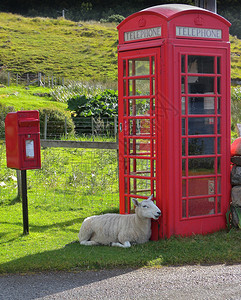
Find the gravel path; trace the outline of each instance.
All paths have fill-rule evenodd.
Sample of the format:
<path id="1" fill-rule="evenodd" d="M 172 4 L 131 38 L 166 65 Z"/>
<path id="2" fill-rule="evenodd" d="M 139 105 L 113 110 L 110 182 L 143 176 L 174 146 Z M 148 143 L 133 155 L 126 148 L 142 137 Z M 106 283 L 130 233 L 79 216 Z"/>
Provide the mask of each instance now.
<path id="1" fill-rule="evenodd" d="M 104 270 L 96 272 L 92 271 L 71 273 L 62 272 L 54 273 L 43 273 L 28 275 L 16 275 L 0 276 L 0 300 L 57 299 L 129 299 L 186 299 L 190 300 L 195 299 L 199 300 L 206 299 L 231 299 L 236 300 L 241 299 L 241 265 L 234 265 L 230 266 L 222 265 L 216 265 L 214 266 L 194 266 L 172 267 L 163 267 L 159 269 L 146 269 Z"/>

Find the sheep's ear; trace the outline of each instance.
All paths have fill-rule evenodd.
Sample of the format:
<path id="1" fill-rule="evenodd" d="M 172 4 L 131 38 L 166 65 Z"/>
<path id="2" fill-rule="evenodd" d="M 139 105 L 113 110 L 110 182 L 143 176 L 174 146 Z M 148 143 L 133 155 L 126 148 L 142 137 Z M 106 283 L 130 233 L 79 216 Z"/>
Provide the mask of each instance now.
<path id="1" fill-rule="evenodd" d="M 137 199 L 133 198 L 132 200 L 133 204 L 137 207 L 139 206 L 139 203 Z"/>
<path id="2" fill-rule="evenodd" d="M 153 194 L 147 199 L 148 200 L 152 200 L 153 198 Z"/>

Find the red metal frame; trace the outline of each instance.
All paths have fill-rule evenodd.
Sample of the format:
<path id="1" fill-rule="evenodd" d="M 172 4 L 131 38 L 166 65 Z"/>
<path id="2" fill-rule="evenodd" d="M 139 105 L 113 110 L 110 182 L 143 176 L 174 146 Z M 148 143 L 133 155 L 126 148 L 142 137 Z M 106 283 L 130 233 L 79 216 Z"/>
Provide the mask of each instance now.
<path id="1" fill-rule="evenodd" d="M 161 5 L 131 15 L 118 26 L 119 32 L 118 61 L 119 75 L 119 124 L 120 210 L 122 214 L 132 212 L 131 197 L 145 199 L 153 193 L 157 205 L 162 211 L 162 216 L 158 222 L 153 222 L 152 240 L 175 235 L 186 235 L 204 233 L 215 231 L 225 227 L 225 214 L 228 208 L 230 191 L 229 176 L 230 146 L 230 55 L 228 30 L 230 23 L 221 17 L 202 9 L 184 5 Z M 187 71 L 188 59 L 196 56 L 213 61 L 214 68 L 211 72 Z M 215 161 L 214 169 L 205 173 L 191 174 L 188 167 L 192 158 Z M 197 78 L 201 82 L 206 82 L 204 88 L 214 81 L 214 90 L 207 93 L 203 90 L 194 93 L 188 90 L 188 80 Z M 199 102 L 206 105 L 206 111 L 188 114 L 188 100 Z M 133 62 L 138 59 L 143 62 L 142 67 L 149 61 L 149 74 L 137 74 Z M 150 95 L 138 95 L 137 88 L 141 89 L 142 85 L 136 86 L 145 80 L 149 83 Z M 150 108 L 147 114 L 138 115 L 138 105 L 144 100 L 150 103 Z M 191 121 L 196 121 L 196 126 L 203 123 L 209 131 L 192 132 Z M 141 191 L 143 181 L 150 181 L 148 189 Z M 147 161 L 146 169 L 141 169 L 139 163 Z M 152 59 L 155 59 L 155 74 L 152 74 Z M 155 93 L 152 93 L 152 79 L 155 79 Z M 185 159 L 186 172 L 182 173 L 182 163 Z M 181 27 L 186 36 L 178 34 Z M 184 81 L 185 92 L 182 91 L 182 77 Z M 155 98 L 155 113 L 151 104 Z M 128 35 L 128 40 L 124 40 L 126 31 Z M 142 38 L 146 34 L 150 38 Z M 184 132 L 181 124 L 185 124 Z M 186 149 L 182 153 L 182 145 Z M 220 169 L 217 168 L 219 159 Z M 185 98 L 185 105 L 181 104 Z M 213 110 L 208 112 L 208 107 Z M 129 61 L 131 66 L 129 71 Z"/>

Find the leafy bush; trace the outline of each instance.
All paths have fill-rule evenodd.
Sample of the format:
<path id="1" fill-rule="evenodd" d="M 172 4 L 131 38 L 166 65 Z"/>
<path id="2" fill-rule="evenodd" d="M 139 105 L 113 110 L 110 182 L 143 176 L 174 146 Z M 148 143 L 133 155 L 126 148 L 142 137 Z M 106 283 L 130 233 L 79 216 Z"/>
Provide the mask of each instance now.
<path id="1" fill-rule="evenodd" d="M 5 104 L 0 103 L 0 138 L 4 137 L 5 135 L 5 120 L 6 116 L 9 112 L 13 112 L 14 111 L 14 107 L 3 105 Z"/>
<path id="2" fill-rule="evenodd" d="M 44 132 L 45 116 L 47 113 L 47 136 L 50 137 L 59 137 L 65 134 L 65 125 L 67 129 L 67 133 L 69 134 L 73 133 L 74 129 L 74 123 L 70 115 L 61 111 L 61 110 L 49 108 L 44 108 L 39 110 L 40 122 L 40 132 L 43 137 Z"/>
<path id="3" fill-rule="evenodd" d="M 92 121 L 92 116 L 95 124 L 96 134 L 109 134 L 110 132 L 114 133 L 114 122 L 113 118 L 118 115 L 118 96 L 117 91 L 108 89 L 96 95 L 79 95 L 71 98 L 67 101 L 68 105 L 68 109 L 71 110 L 73 119 L 75 124 L 76 133 L 81 134 L 93 134 Z"/>
<path id="4" fill-rule="evenodd" d="M 92 116 L 97 117 L 101 116 L 102 117 L 113 117 L 118 115 L 118 95 L 117 91 L 107 89 L 101 93 L 93 96 L 81 95 L 70 98 L 67 102 L 68 104 L 68 109 L 72 111 L 72 113 L 75 117 L 85 116 L 83 117 Z"/>
<path id="5" fill-rule="evenodd" d="M 109 22 L 112 23 L 110 22 L 118 23 L 122 22 L 125 18 L 124 16 L 118 14 L 114 14 L 109 16 L 105 19 L 101 19 L 100 21 L 101 23 L 105 23 Z"/>
<path id="6" fill-rule="evenodd" d="M 237 123 L 241 123 L 241 86 L 231 87 L 231 107 L 232 125 L 232 130 L 234 130 Z"/>

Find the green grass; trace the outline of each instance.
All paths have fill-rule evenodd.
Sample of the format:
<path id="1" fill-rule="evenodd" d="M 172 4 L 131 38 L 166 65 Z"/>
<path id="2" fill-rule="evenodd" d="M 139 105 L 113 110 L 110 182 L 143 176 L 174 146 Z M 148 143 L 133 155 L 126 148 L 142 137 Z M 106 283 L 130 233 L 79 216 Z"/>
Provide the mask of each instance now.
<path id="1" fill-rule="evenodd" d="M 0 87 L 0 102 L 5 105 L 14 107 L 15 111 L 22 110 L 28 110 L 44 108 L 56 108 L 60 109 L 64 111 L 67 109 L 67 105 L 68 104 L 54 101 L 51 97 L 46 96 L 42 97 L 39 95 L 44 94 L 49 94 L 51 90 L 50 88 L 31 86 L 27 88 L 19 85 L 20 86 Z"/>
<path id="2" fill-rule="evenodd" d="M 117 79 L 117 56 L 118 34 L 115 24 L 102 24 L 95 22 L 74 22 L 62 19 L 38 18 L 28 18 L 17 15 L 4 13 L 0 13 L 0 61 L 6 70 L 20 74 L 41 72 L 47 75 L 77 80 L 116 81 Z M 231 78 L 241 78 L 241 64 L 240 60 L 241 50 L 241 41 L 235 37 L 231 37 Z"/>
<path id="3" fill-rule="evenodd" d="M 36 18 L 26 18 L 19 15 L 0 13 L 0 38 L 1 42 L 0 49 L 0 61 L 9 71 L 21 74 L 30 72 L 35 73 L 41 72 L 47 75 L 53 75 L 70 79 L 81 79 L 88 80 L 93 79 L 99 81 L 112 80 L 116 80 L 117 76 L 117 34 L 116 25 L 112 24 L 105 25 L 97 23 L 88 23 L 84 22 L 78 23 L 62 19 Z"/>
<path id="4" fill-rule="evenodd" d="M 83 270 L 111 268 L 119 268 L 132 267 L 136 268 L 145 267 L 158 267 L 166 265 L 204 264 L 231 263 L 241 263 L 241 231 L 233 230 L 229 232 L 223 231 L 204 236 L 199 235 L 185 238 L 178 237 L 174 237 L 156 242 L 152 241 L 142 245 L 136 245 L 129 249 L 124 249 L 106 246 L 91 247 L 81 246 L 79 243 L 67 244 L 73 241 L 77 240 L 78 232 L 84 217 L 90 214 L 90 210 L 51 212 L 40 210 L 30 211 L 29 215 L 30 223 L 30 234 L 26 236 L 22 235 L 22 227 L 21 204 L 16 204 L 6 208 L 0 208 L 1 219 L 0 258 L 0 273 L 19 273 L 54 270 Z"/>
<path id="5" fill-rule="evenodd" d="M 26 236 L 23 235 L 22 207 L 16 198 L 17 193 L 16 182 L 12 176 L 16 175 L 14 170 L 6 168 L 5 149 L 1 145 L 0 158 L 0 183 L 4 182 L 6 186 L 0 186 L 0 274 L 32 272 L 54 270 L 89 270 L 109 268 L 140 267 L 158 267 L 167 265 L 205 264 L 228 263 L 241 263 L 241 230 L 222 231 L 204 236 L 200 235 L 182 238 L 176 237 L 134 246 L 129 249 L 123 249 L 105 246 L 91 247 L 82 246 L 77 243 L 69 244 L 78 239 L 78 233 L 84 218 L 91 215 L 109 212 L 118 212 L 118 206 L 119 202 L 117 177 L 115 173 L 116 161 L 116 153 L 107 151 L 93 155 L 92 150 L 80 149 L 50 149 L 42 150 L 42 170 L 27 170 L 28 186 L 29 228 L 30 234 Z"/>

